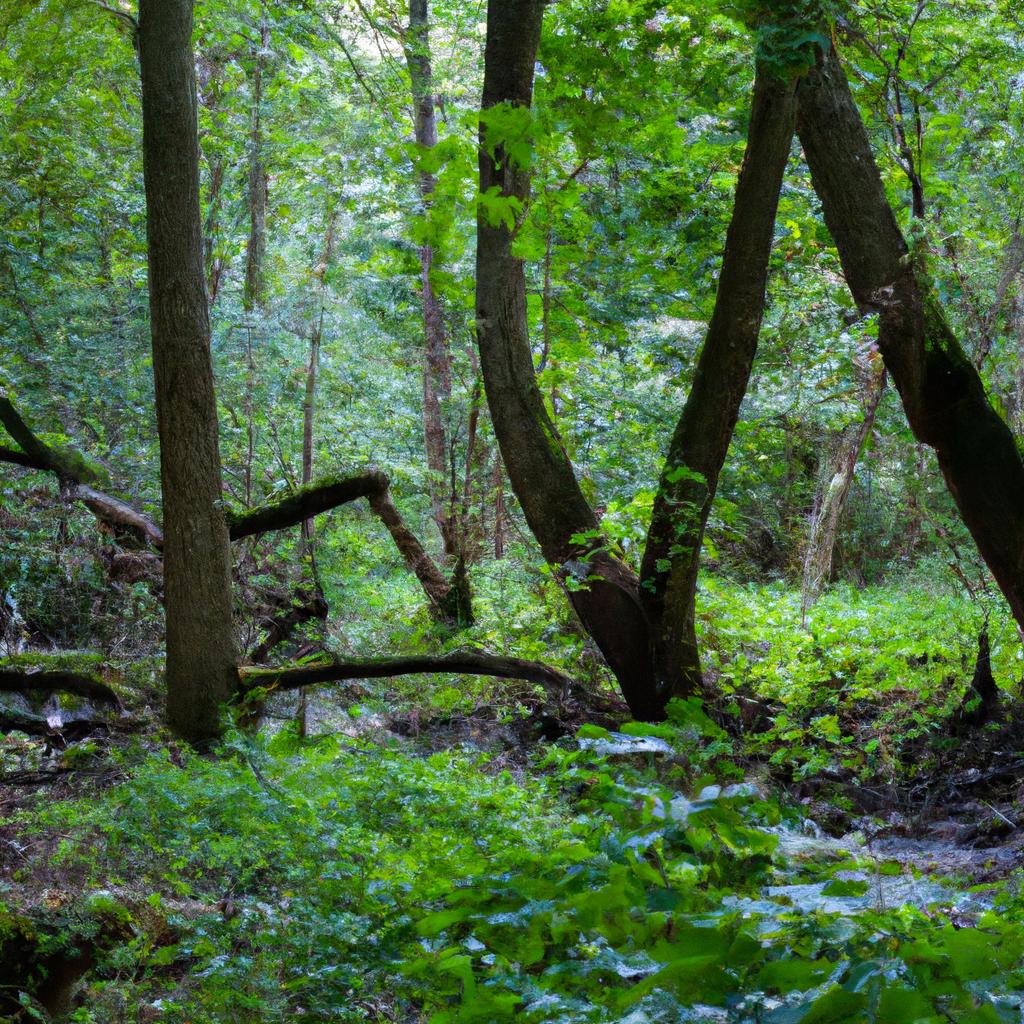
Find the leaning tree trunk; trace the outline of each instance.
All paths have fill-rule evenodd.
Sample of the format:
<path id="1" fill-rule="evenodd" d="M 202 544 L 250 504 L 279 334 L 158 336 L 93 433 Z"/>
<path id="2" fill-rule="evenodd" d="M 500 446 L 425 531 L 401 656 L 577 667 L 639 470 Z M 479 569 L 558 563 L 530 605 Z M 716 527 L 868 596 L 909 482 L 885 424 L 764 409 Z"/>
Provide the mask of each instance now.
<path id="1" fill-rule="evenodd" d="M 640 594 L 653 630 L 657 683 L 664 692 L 683 694 L 698 692 L 702 681 L 695 629 L 695 599 L 701 547 L 716 488 L 750 377 L 764 309 L 768 268 L 781 185 L 792 144 L 795 115 L 795 79 L 759 67 L 756 73 L 747 147 L 738 181 L 712 318 L 684 409 L 669 447 L 654 505 L 642 567 Z"/>
<path id="2" fill-rule="evenodd" d="M 848 425 L 839 434 L 833 450 L 826 462 L 811 518 L 802 567 L 801 611 L 804 623 L 808 611 L 817 600 L 831 572 L 839 525 L 851 488 L 858 460 L 872 428 L 885 385 L 885 368 L 877 358 L 866 367 L 867 380 L 862 398 L 863 414 L 861 420 Z"/>
<path id="3" fill-rule="evenodd" d="M 237 688 L 231 589 L 231 563 L 227 525 L 220 505 L 222 494 L 217 414 L 210 354 L 210 338 L 200 210 L 195 68 L 192 47 L 192 0 L 140 0 L 139 49 L 142 84 L 144 177 L 147 206 L 148 265 L 154 377 L 163 495 L 168 714 L 172 727 L 187 739 L 203 743 L 220 733 L 219 707 Z"/>
<path id="4" fill-rule="evenodd" d="M 981 554 L 1008 601 L 1018 624 L 1024 625 L 1024 463 L 1010 429 L 989 402 L 979 374 L 954 335 L 921 266 L 921 253 L 910 253 L 886 196 L 865 128 L 835 50 L 830 48 L 799 88 L 798 130 L 828 227 L 837 246 L 847 282 L 862 310 L 878 312 L 879 346 L 887 368 L 899 392 L 914 436 L 935 450 L 945 481 Z"/>
<path id="5" fill-rule="evenodd" d="M 627 567 L 610 555 L 593 511 L 586 501 L 536 383 L 528 336 L 524 268 L 512 252 L 513 231 L 506 218 L 491 215 L 494 204 L 506 199 L 509 213 L 522 209 L 529 196 L 529 171 L 512 157 L 488 125 L 515 122 L 515 117 L 488 118 L 491 107 L 528 108 L 530 103 L 544 0 L 491 0 L 488 13 L 480 150 L 480 192 L 490 198 L 477 215 L 477 330 L 483 375 L 492 421 L 511 484 L 546 560 L 556 568 L 577 614 L 608 662 L 634 715 L 641 718 L 660 718 L 669 697 L 692 692 L 701 682 L 692 620 L 694 592 L 702 533 L 750 371 L 764 302 L 764 289 L 780 185 L 791 146 L 795 105 L 794 83 L 758 74 L 747 154 L 740 177 L 713 319 L 687 404 L 669 450 L 644 561 L 644 587 Z"/>
<path id="6" fill-rule="evenodd" d="M 544 556 L 565 582 L 572 605 L 609 664 L 634 715 L 654 719 L 662 713 L 663 702 L 654 690 L 650 640 L 646 619 L 638 599 L 636 577 L 605 549 L 595 514 L 586 501 L 536 383 L 528 336 L 524 263 L 512 253 L 512 231 L 504 220 L 492 220 L 482 204 L 477 223 L 476 292 L 476 328 L 486 395 L 493 425 L 511 483 Z M 479 167 L 481 192 L 508 198 L 511 207 L 528 199 L 529 170 L 511 160 L 500 140 L 487 137 L 486 111 L 500 104 L 528 110 L 531 102 L 535 61 L 545 0 L 491 0 L 488 7 Z"/>

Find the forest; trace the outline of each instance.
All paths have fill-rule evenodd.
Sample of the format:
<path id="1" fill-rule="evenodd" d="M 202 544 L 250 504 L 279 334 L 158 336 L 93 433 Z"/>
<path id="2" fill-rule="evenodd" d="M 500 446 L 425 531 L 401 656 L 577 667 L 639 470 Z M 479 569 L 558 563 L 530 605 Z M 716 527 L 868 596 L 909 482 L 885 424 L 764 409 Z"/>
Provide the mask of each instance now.
<path id="1" fill-rule="evenodd" d="M 1024 994 L 1024 14 L 1003 0 L 5 0 L 0 1 L 0 1021 L 92 1024 L 330 1022 L 588 1024 L 1021 1024 Z"/>

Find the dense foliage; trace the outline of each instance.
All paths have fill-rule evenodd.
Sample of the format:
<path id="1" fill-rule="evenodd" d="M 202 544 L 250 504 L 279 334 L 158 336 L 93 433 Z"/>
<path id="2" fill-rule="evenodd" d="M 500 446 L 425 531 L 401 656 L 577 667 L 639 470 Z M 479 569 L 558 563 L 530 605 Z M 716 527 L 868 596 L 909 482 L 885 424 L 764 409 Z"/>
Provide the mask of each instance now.
<path id="1" fill-rule="evenodd" d="M 377 469 L 372 488 L 233 543 L 234 636 L 242 664 L 309 666 L 466 651 L 547 666 L 544 682 L 437 672 L 364 679 L 354 669 L 334 688 L 248 688 L 223 709 L 224 738 L 200 751 L 167 732 L 160 715 L 165 648 L 161 478 L 150 328 L 141 98 L 134 4 L 9 0 L 0 13 L 0 1020 L 203 1021 L 837 1022 L 1019 1021 L 1024 1010 L 1024 915 L 1017 878 L 1023 756 L 1021 629 L 979 554 L 930 448 L 918 443 L 879 354 L 879 310 L 857 309 L 799 142 L 793 142 L 779 200 L 758 349 L 704 535 L 695 615 L 706 689 L 668 705 L 666 722 L 633 722 L 594 637 L 565 600 L 594 578 L 546 558 L 517 499 L 491 417 L 475 318 L 478 224 L 507 229 L 525 266 L 529 336 L 536 386 L 600 528 L 581 538 L 639 574 L 667 454 L 710 324 L 751 119 L 753 74 L 802 75 L 833 44 L 839 51 L 917 277 L 941 305 L 1001 422 L 1024 437 L 1024 27 L 1011 5 L 987 0 L 873 0 L 820 4 L 558 0 L 545 10 L 531 106 L 480 106 L 488 6 L 440 0 L 206 0 L 194 8 L 202 247 L 227 522 Z M 502 154 L 532 181 L 528 199 L 480 187 L 478 160 Z M 88 678 L 111 692 L 56 693 L 23 684 L 41 673 Z"/>

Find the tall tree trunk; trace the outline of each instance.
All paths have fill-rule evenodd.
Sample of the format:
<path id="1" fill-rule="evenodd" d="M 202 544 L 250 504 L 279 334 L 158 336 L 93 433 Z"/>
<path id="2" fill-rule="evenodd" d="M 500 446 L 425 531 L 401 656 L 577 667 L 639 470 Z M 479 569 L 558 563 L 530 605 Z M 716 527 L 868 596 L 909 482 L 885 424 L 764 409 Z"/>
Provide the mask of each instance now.
<path id="1" fill-rule="evenodd" d="M 231 564 L 227 524 L 221 508 L 221 474 L 200 211 L 195 69 L 192 47 L 192 0 L 141 0 L 138 32 L 142 88 L 144 177 L 147 205 L 148 263 L 155 394 L 160 445 L 163 500 L 168 712 L 171 727 L 188 739 L 202 743 L 220 734 L 219 707 L 237 687 L 230 580 Z"/>
<path id="2" fill-rule="evenodd" d="M 253 94 L 249 148 L 248 196 L 250 227 L 246 252 L 246 272 L 243 297 L 244 308 L 248 311 L 256 307 L 262 307 L 265 301 L 266 212 L 267 204 L 267 177 L 263 155 L 262 105 L 263 81 L 270 38 L 270 30 L 265 4 L 260 5 L 259 48 L 255 55 L 252 86 Z"/>
<path id="3" fill-rule="evenodd" d="M 872 428 L 885 385 L 885 370 L 878 359 L 866 367 L 862 401 L 863 414 L 860 421 L 850 424 L 840 432 L 830 456 L 826 459 L 810 522 L 810 527 L 804 554 L 802 570 L 802 618 L 805 622 L 807 611 L 814 605 L 831 572 L 834 548 L 840 522 L 851 488 L 858 459 Z"/>
<path id="4" fill-rule="evenodd" d="M 320 355 L 326 302 L 326 274 L 333 255 L 336 212 L 329 209 L 322 258 L 314 273 L 317 284 L 318 309 L 311 329 L 303 408 L 303 435 L 301 477 L 301 486 L 309 486 L 313 477 L 314 449 L 314 427 Z M 301 529 L 311 560 L 313 556 L 312 544 L 314 525 L 312 518 L 303 522 Z"/>
<path id="5" fill-rule="evenodd" d="M 693 627 L 693 601 L 700 542 L 714 490 L 749 374 L 762 312 L 766 272 L 781 179 L 790 150 L 794 112 L 794 85 L 760 74 L 757 79 L 748 148 L 740 178 L 712 324 L 687 404 L 669 452 L 644 563 L 644 587 L 629 569 L 609 553 L 595 515 L 584 496 L 537 385 L 527 331 L 524 264 L 512 254 L 512 229 L 481 205 L 477 228 L 477 330 L 483 374 L 492 421 L 512 486 L 546 560 L 557 569 L 576 612 L 613 671 L 634 716 L 658 719 L 669 697 L 693 691 L 700 681 Z M 489 129 L 487 111 L 496 105 L 529 108 L 544 0 L 490 0 L 488 12 L 479 166 L 481 193 L 525 203 L 529 195 L 529 169 L 516 163 Z"/>
<path id="6" fill-rule="evenodd" d="M 460 554 L 456 505 L 457 495 L 454 487 L 448 488 L 453 468 L 450 462 L 448 432 L 445 422 L 445 406 L 450 402 L 452 389 L 452 361 L 449 336 L 444 323 L 442 307 L 431 279 L 435 255 L 432 245 L 424 243 L 419 249 L 422 311 L 424 331 L 423 381 L 424 433 L 432 516 L 441 535 L 446 558 L 452 560 Z M 410 78 L 414 117 L 414 130 L 417 146 L 427 150 L 436 146 L 438 140 L 433 89 L 429 32 L 428 0 L 409 0 L 409 24 L 405 44 L 405 53 Z M 417 185 L 423 210 L 429 210 L 436 185 L 435 175 L 424 171 L 417 171 Z"/>
<path id="7" fill-rule="evenodd" d="M 981 378 L 954 335 L 921 267 L 922 252 L 910 253 L 889 204 L 863 123 L 835 50 L 830 48 L 799 89 L 798 130 L 828 227 L 837 246 L 847 282 L 861 309 L 879 313 L 879 348 L 903 402 L 910 426 L 918 440 L 934 448 L 948 487 L 984 559 L 1008 601 L 1018 623 L 1024 626 L 1024 464 L 1010 429 L 989 402 Z"/>
<path id="8" fill-rule="evenodd" d="M 795 116 L 795 79 L 782 79 L 759 67 L 755 79 L 747 148 L 739 176 L 712 318 L 684 409 L 669 447 L 654 507 L 642 567 L 641 597 L 654 632 L 656 667 L 659 685 L 674 693 L 696 693 L 702 681 L 695 630 L 695 600 L 702 542 L 717 486 L 753 365 L 764 307 L 768 268 L 780 189 L 792 145 Z"/>

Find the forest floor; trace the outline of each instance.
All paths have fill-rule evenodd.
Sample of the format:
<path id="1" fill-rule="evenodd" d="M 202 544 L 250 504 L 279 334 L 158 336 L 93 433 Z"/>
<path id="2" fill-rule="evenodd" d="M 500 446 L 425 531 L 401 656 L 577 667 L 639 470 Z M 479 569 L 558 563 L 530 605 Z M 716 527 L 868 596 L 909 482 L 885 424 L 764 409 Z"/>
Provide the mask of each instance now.
<path id="1" fill-rule="evenodd" d="M 104 717 L 87 705 L 44 708 L 53 724 L 40 735 L 12 732 L 3 739 L 0 820 L 0 1020 L 149 1021 L 599 1021 L 620 1022 L 1021 1021 L 1024 998 L 1024 903 L 1016 879 L 1024 858 L 1024 720 L 1011 686 L 990 722 L 964 726 L 963 709 L 976 639 L 971 609 L 928 619 L 934 594 L 903 604 L 899 631 L 880 613 L 885 594 L 829 597 L 803 635 L 778 629 L 794 598 L 784 590 L 709 587 L 704 639 L 717 694 L 705 704 L 678 703 L 664 726 L 631 724 L 614 696 L 556 707 L 524 704 L 522 692 L 456 709 L 432 707 L 428 689 L 416 704 L 361 685 L 310 701 L 303 739 L 283 698 L 259 735 L 232 732 L 216 756 L 197 757 L 160 732 L 153 688 L 137 687 L 125 713 Z M 990 623 L 997 676 L 1005 681 L 1017 658 L 1008 636 Z"/>

